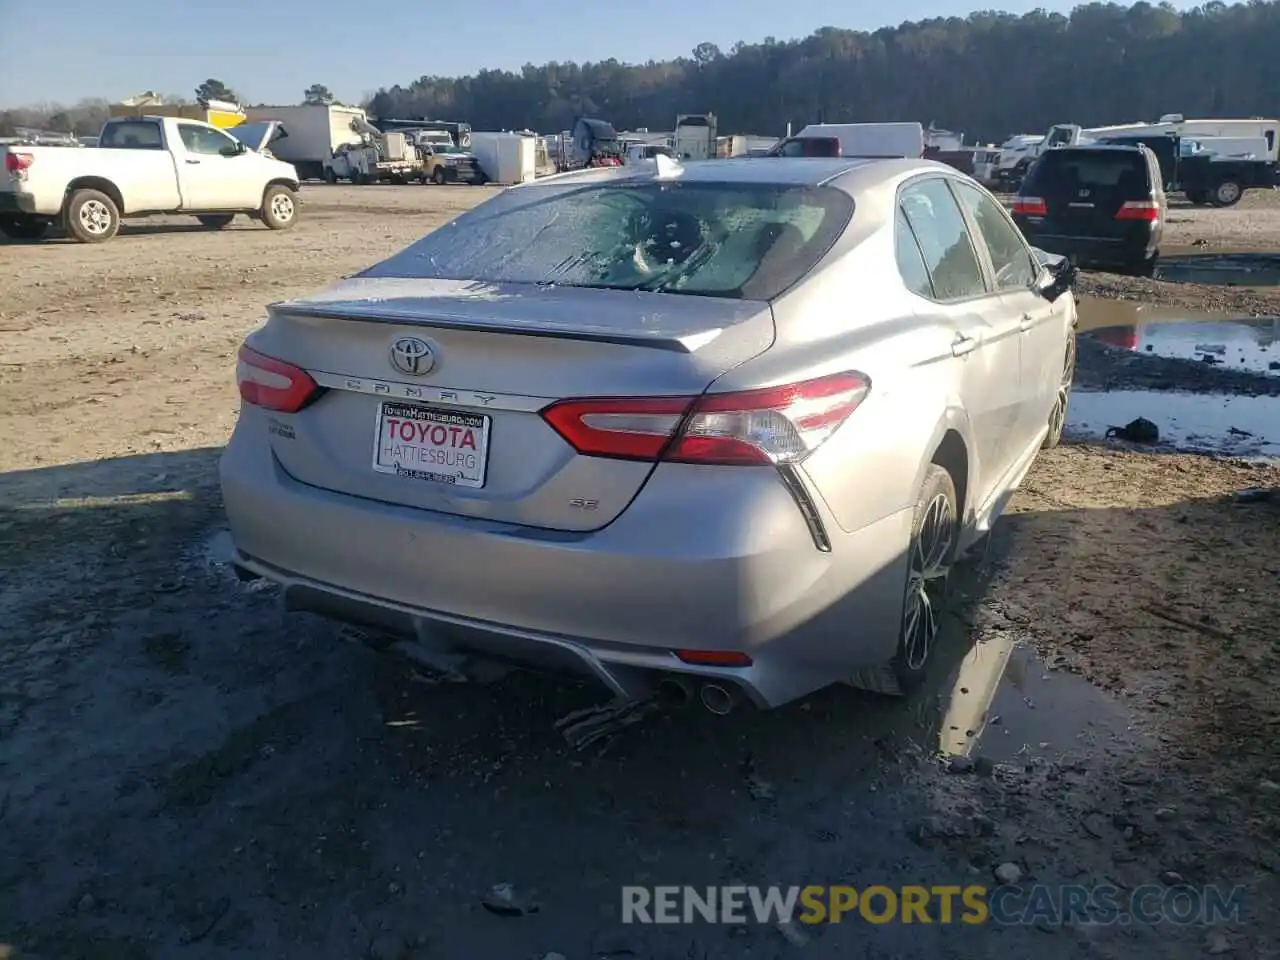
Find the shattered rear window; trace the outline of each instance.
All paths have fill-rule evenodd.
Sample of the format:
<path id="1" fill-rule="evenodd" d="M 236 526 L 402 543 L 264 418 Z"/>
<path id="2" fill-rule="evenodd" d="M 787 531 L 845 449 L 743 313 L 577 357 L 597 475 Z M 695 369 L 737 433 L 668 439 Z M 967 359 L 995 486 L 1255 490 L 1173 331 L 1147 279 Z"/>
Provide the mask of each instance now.
<path id="1" fill-rule="evenodd" d="M 495 283 L 525 283 L 632 290 L 745 299 L 773 299 L 803 277 L 831 247 L 852 218 L 853 200 L 834 188 L 784 184 L 623 182 L 602 185 L 526 187 L 508 191 L 465 214 L 364 273 L 364 277 L 430 278 Z"/>

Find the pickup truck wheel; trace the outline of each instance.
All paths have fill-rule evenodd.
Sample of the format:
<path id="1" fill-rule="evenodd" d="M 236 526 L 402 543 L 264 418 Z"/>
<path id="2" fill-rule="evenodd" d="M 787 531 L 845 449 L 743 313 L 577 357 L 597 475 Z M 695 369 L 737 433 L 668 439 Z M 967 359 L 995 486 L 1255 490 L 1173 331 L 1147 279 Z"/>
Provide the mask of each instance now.
<path id="1" fill-rule="evenodd" d="M 437 185 L 444 185 L 447 181 L 447 176 L 445 170 L 442 166 L 437 166 L 433 172 L 432 177 L 433 183 Z"/>
<path id="2" fill-rule="evenodd" d="M 100 191 L 89 189 L 80 189 L 72 193 L 65 207 L 65 224 L 67 232 L 77 241 L 85 243 L 94 243 L 108 241 L 117 234 L 120 224 L 119 210 L 112 199 Z"/>
<path id="3" fill-rule="evenodd" d="M 0 233 L 13 240 L 39 240 L 45 236 L 52 224 L 49 219 L 40 217 L 13 215 L 11 216 L 0 216 Z"/>
<path id="4" fill-rule="evenodd" d="M 335 171 L 330 167 L 325 167 L 323 171 L 323 178 L 326 183 L 333 184 L 337 182 L 338 178 Z"/>
<path id="5" fill-rule="evenodd" d="M 264 193 L 261 217 L 266 226 L 274 230 L 282 230 L 290 228 L 296 223 L 297 205 L 294 191 L 280 184 L 269 185 Z"/>
<path id="6" fill-rule="evenodd" d="M 232 223 L 235 218 L 235 214 L 209 214 L 196 217 L 204 228 L 216 230 L 225 228 Z"/>
<path id="7" fill-rule="evenodd" d="M 1232 206 L 1239 202 L 1243 194 L 1242 184 L 1235 180 L 1228 179 L 1222 181 L 1212 190 L 1212 203 L 1218 207 L 1227 207 Z"/>

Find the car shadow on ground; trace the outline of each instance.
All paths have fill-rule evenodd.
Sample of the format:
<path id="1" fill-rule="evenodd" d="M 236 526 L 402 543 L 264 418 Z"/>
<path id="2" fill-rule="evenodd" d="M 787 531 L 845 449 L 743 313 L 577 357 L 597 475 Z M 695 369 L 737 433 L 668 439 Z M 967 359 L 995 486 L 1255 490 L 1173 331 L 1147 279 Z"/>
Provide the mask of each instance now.
<path id="1" fill-rule="evenodd" d="M 717 718 L 692 707 L 660 714 L 589 751 L 573 751 L 555 731 L 556 720 L 601 698 L 598 690 L 520 672 L 486 685 L 427 683 L 402 662 L 338 640 L 335 629 L 309 616 L 280 616 L 273 591 L 237 582 L 213 548 L 222 526 L 213 448 L 0 475 L 0 574 L 7 586 L 0 612 L 0 783 L 0 937 L 48 958 L 259 956 L 500 958 L 558 952 L 570 957 L 776 957 L 799 938 L 821 938 L 824 950 L 912 958 L 1055 953 L 1039 930 L 851 924 L 783 934 L 768 926 L 644 927 L 618 923 L 623 884 L 985 883 L 991 854 L 951 853 L 921 838 L 996 843 L 968 804 L 936 785 L 939 744 L 975 736 L 990 719 L 990 699 L 970 706 L 967 722 L 947 712 L 959 695 L 999 686 L 1006 659 L 956 682 L 973 652 L 991 581 L 1032 516 L 1012 517 L 997 527 L 986 558 L 958 568 L 957 597 L 929 684 L 914 697 L 891 701 L 836 687 L 770 713 L 745 709 Z M 512 884 L 512 897 L 496 915 L 480 903 L 496 884 Z M 1074 518 L 1065 511 L 1045 521 L 1062 537 Z M 920 828 L 942 816 L 968 825 Z M 1078 946 L 1062 937 L 1062 956 Z"/>

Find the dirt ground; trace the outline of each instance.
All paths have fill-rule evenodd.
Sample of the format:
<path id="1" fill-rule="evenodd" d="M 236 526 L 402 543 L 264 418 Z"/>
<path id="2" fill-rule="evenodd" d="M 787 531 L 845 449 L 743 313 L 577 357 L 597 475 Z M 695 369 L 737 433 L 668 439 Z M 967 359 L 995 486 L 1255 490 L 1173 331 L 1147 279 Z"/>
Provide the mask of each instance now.
<path id="1" fill-rule="evenodd" d="M 279 612 L 274 591 L 238 583 L 225 566 L 215 460 L 235 420 L 234 351 L 270 301 L 308 292 L 386 256 L 485 196 L 488 188 L 306 187 L 299 227 L 279 235 L 247 221 L 213 234 L 174 218 L 131 226 L 109 245 L 0 244 L 0 874 L 0 954 L 58 960 L 193 958 L 669 958 L 880 957 L 919 958 L 1280 956 L 1280 788 L 1275 681 L 1280 643 L 1280 499 L 1241 492 L 1280 486 L 1280 470 L 1265 464 L 1083 438 L 1043 455 L 981 555 L 962 567 L 940 667 L 922 694 L 894 703 L 836 688 L 769 714 L 743 710 L 721 719 L 691 709 L 661 713 L 595 750 L 574 751 L 555 730 L 556 719 L 598 700 L 598 691 L 517 672 L 484 684 L 443 684 L 352 642 L 321 620 Z M 1242 922 L 1218 926 L 1038 920 L 1021 926 L 835 925 L 816 929 L 621 925 L 620 884 L 993 884 L 1011 863 L 1028 883 L 1246 889 Z M 1188 251 L 1280 251 L 1280 196 L 1252 194 L 1235 210 L 1177 209 L 1166 241 Z M 1199 368 L 1092 347 L 1081 351 L 1083 387 L 1180 387 L 1264 394 L 1275 378 L 1225 386 Z M 1276 314 L 1271 290 L 1086 276 L 1084 291 L 1213 310 L 1237 294 Z M 499 884 L 512 883 L 523 916 L 495 916 L 480 902 Z"/>

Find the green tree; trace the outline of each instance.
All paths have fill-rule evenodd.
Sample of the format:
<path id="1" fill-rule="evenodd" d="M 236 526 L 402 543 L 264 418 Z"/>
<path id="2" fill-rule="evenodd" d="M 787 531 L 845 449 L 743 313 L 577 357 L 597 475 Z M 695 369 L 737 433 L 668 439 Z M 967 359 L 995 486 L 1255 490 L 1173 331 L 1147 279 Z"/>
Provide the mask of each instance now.
<path id="1" fill-rule="evenodd" d="M 304 93 L 304 103 L 311 105 L 317 104 L 328 105 L 335 102 L 335 97 L 325 85 L 316 83 L 310 86 Z"/>
<path id="2" fill-rule="evenodd" d="M 209 78 L 195 88 L 195 97 L 198 102 L 206 102 L 210 100 L 218 100 L 236 102 L 237 98 L 233 90 L 220 80 Z"/>

